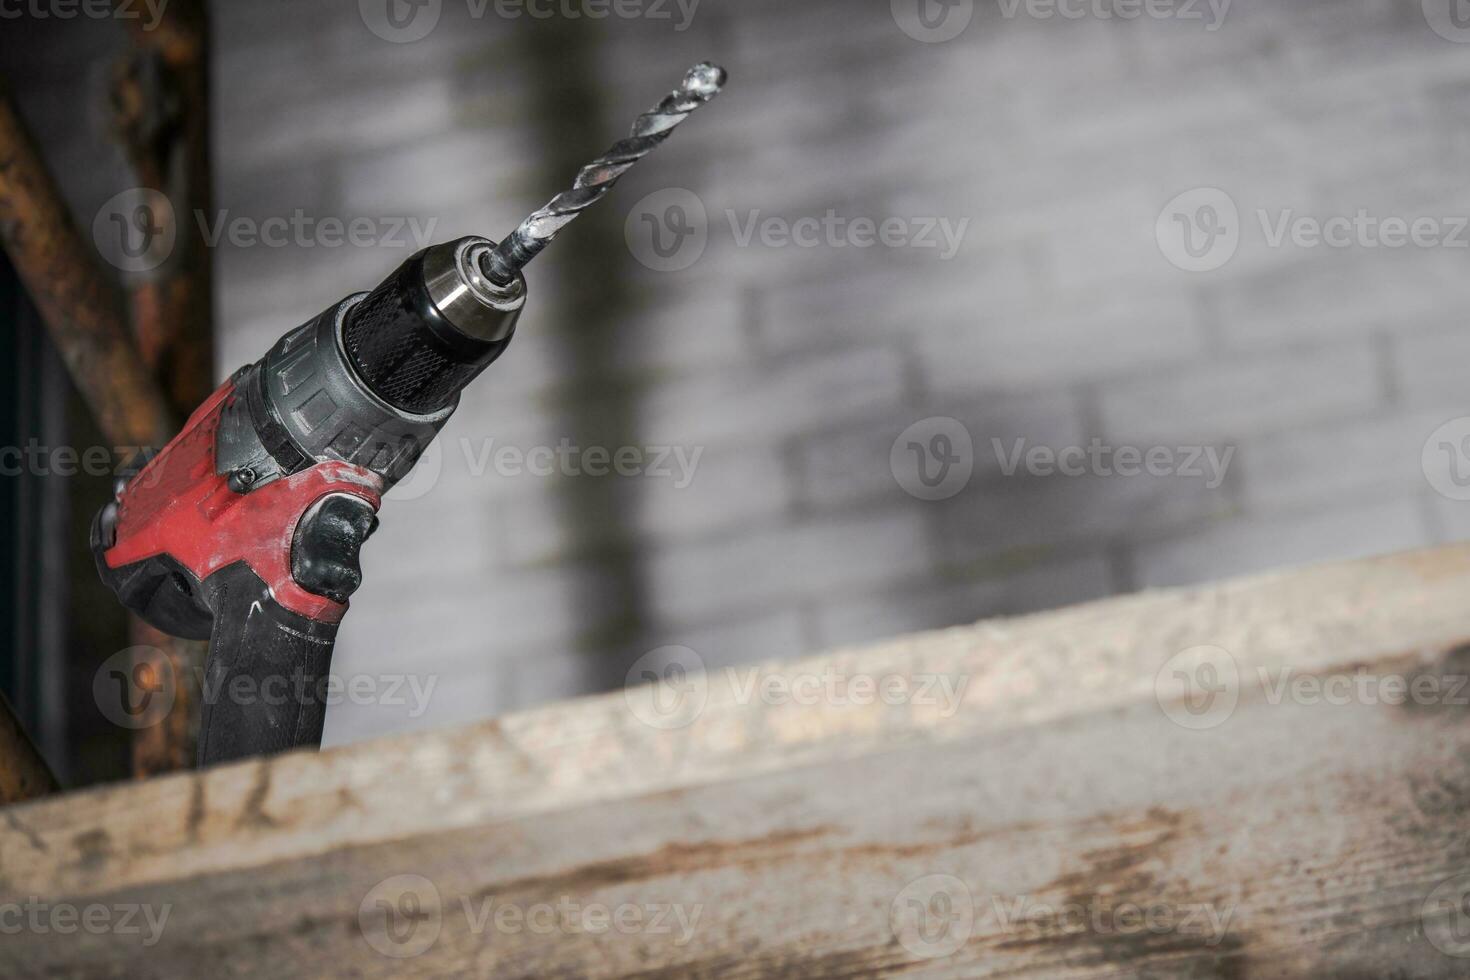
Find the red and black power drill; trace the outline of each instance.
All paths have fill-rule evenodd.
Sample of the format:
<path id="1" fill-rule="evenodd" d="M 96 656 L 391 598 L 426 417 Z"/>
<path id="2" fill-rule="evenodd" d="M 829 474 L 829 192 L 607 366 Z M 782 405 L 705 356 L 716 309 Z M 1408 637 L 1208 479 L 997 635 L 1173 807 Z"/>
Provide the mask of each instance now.
<path id="1" fill-rule="evenodd" d="M 371 292 L 352 295 L 282 337 L 259 361 L 236 372 L 199 407 L 167 447 L 141 460 L 93 522 L 91 542 L 100 574 L 128 608 L 158 629 L 181 637 L 210 640 L 198 750 L 200 766 L 320 743 L 325 717 L 323 694 L 338 626 L 361 579 L 359 549 L 375 527 L 382 494 L 406 475 L 457 407 L 460 391 L 507 348 L 527 292 L 520 270 L 550 239 L 724 85 L 724 70 L 705 62 L 690 69 L 681 86 L 637 120 L 630 135 L 581 170 L 573 186 L 527 218 L 501 243 L 471 236 L 416 253 Z"/>

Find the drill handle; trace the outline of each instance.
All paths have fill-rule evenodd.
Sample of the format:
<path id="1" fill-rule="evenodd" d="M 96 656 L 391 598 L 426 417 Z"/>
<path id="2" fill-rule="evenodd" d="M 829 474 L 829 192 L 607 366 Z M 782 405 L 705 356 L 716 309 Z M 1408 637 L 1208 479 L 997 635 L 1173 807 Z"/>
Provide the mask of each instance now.
<path id="1" fill-rule="evenodd" d="M 243 562 L 215 572 L 206 583 L 214 613 L 209 656 L 203 679 L 201 719 L 197 759 L 201 767 L 259 755 L 269 755 L 303 746 L 320 745 L 326 713 L 326 690 L 338 625 L 311 619 L 281 607 L 264 582 Z"/>
<path id="2" fill-rule="evenodd" d="M 213 617 L 210 651 L 204 677 L 198 760 L 200 767 L 257 755 L 269 755 L 299 747 L 320 745 L 332 679 L 330 671 L 338 621 L 312 618 L 281 605 L 271 587 L 245 562 L 236 562 L 207 577 L 205 586 Z M 305 591 L 344 605 L 361 582 L 360 547 L 377 525 L 374 505 L 360 497 L 338 493 L 321 498 L 302 517 L 291 539 L 291 579 Z"/>

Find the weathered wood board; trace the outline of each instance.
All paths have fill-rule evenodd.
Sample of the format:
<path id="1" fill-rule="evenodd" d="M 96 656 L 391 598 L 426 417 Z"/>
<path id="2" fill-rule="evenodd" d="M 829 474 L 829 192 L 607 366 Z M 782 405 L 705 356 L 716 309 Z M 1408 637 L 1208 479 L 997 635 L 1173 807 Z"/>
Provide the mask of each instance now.
<path id="1" fill-rule="evenodd" d="M 1462 977 L 1470 974 L 1470 618 L 1470 547 L 1455 547 L 1120 599 L 743 671 L 722 672 L 555 706 L 472 727 L 175 776 L 0 809 L 0 976 L 593 976 Z"/>

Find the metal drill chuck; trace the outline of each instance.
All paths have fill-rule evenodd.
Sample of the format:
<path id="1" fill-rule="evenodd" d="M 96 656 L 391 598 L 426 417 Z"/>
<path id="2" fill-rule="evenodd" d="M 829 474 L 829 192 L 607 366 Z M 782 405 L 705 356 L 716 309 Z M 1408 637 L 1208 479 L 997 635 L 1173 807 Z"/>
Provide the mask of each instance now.
<path id="1" fill-rule="evenodd" d="M 342 345 L 357 374 L 373 393 L 396 408 L 414 415 L 430 415 L 453 403 L 461 390 L 506 349 L 525 299 L 525 282 L 518 274 L 505 286 L 488 281 L 477 258 L 494 244 L 482 238 L 467 238 L 426 249 L 410 258 L 348 313 L 343 326 Z"/>

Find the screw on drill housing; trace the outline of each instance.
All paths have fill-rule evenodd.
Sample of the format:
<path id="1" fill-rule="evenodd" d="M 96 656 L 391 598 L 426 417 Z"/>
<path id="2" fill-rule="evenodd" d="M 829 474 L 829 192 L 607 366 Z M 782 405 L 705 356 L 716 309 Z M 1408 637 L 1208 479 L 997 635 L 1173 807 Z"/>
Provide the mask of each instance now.
<path id="1" fill-rule="evenodd" d="M 666 139 L 688 115 L 719 93 L 727 78 L 726 71 L 705 61 L 690 68 L 680 87 L 635 121 L 630 135 L 582 168 L 570 190 L 560 193 L 547 204 L 530 215 L 506 238 L 493 248 L 487 248 L 478 256 L 485 274 L 491 282 L 504 286 L 514 281 L 519 270 L 540 252 L 563 227 L 607 193 L 624 173 Z"/>

